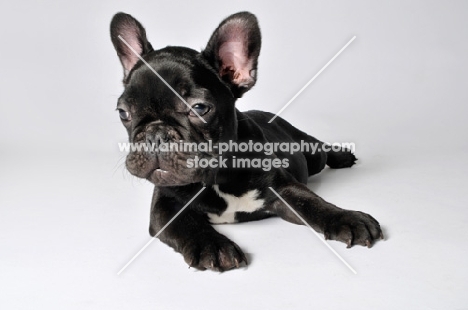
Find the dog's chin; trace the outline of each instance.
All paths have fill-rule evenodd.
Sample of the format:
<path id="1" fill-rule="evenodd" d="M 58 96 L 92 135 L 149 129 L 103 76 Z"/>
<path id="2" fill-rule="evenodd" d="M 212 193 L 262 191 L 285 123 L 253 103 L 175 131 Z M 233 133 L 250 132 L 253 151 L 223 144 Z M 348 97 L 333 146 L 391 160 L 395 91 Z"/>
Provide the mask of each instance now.
<path id="1" fill-rule="evenodd" d="M 161 168 L 155 168 L 146 178 L 146 179 L 157 186 L 181 186 L 190 184 L 195 183 L 204 182 L 203 171 L 199 171 L 191 169 L 189 170 L 187 169 L 183 171 L 177 171 L 165 170 Z"/>
<path id="2" fill-rule="evenodd" d="M 154 167 L 145 171 L 131 169 L 131 167 L 127 167 L 127 170 L 133 175 L 140 178 L 145 179 L 157 186 L 182 186 L 195 183 L 211 183 L 214 178 L 216 173 L 214 169 L 180 169 L 176 170 L 172 169 L 165 169 L 164 167 L 154 166 Z"/>

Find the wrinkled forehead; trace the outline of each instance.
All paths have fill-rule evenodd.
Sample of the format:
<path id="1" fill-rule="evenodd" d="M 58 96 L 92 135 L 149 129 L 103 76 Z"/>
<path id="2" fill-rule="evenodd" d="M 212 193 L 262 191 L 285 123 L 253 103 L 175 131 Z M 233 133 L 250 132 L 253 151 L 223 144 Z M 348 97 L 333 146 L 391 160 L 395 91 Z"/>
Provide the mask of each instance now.
<path id="1" fill-rule="evenodd" d="M 169 58 L 156 57 L 147 62 L 151 67 L 143 63 L 133 70 L 129 77 L 120 101 L 125 101 L 129 104 L 138 106 L 142 104 L 160 108 L 174 108 L 174 104 L 180 110 L 185 110 L 186 103 L 190 104 L 194 101 L 213 101 L 212 95 L 208 89 L 197 83 L 194 74 L 193 65 L 186 62 L 176 61 Z M 185 104 L 180 98 L 184 98 Z"/>
<path id="2" fill-rule="evenodd" d="M 172 59 L 169 57 L 153 57 L 145 63 L 140 62 L 138 66 L 134 68 L 128 78 L 126 86 L 130 86 L 142 88 L 149 88 L 156 89 L 161 93 L 165 88 L 170 90 L 170 88 L 181 91 L 186 91 L 187 88 L 193 87 L 192 77 L 193 65 L 191 65 L 187 62 L 182 62 Z"/>

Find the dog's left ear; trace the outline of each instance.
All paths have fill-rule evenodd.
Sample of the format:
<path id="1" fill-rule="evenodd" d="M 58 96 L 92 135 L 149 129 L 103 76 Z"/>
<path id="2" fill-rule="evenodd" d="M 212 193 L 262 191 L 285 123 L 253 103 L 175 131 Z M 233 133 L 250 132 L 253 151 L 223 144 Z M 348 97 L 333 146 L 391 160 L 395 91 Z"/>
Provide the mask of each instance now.
<path id="1" fill-rule="evenodd" d="M 256 83 L 258 58 L 261 46 L 261 35 L 256 16 L 248 12 L 241 12 L 232 15 L 225 19 L 213 33 L 205 49 L 202 54 L 219 74 L 221 78 L 229 84 L 235 97 L 239 98 Z"/>

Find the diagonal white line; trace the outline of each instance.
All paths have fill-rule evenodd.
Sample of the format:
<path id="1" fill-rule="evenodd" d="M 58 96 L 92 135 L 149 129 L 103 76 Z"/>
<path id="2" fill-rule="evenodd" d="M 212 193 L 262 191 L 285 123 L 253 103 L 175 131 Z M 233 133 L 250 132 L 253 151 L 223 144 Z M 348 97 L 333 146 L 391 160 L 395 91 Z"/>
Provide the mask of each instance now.
<path id="1" fill-rule="evenodd" d="M 358 274 L 357 273 L 340 255 L 322 238 L 294 209 L 271 187 L 268 188 L 286 205 L 286 206 L 290 208 L 293 213 L 308 227 L 309 227 L 312 232 L 316 235 L 318 239 L 324 243 L 330 250 L 333 253 L 351 270 L 354 274 Z"/>
<path id="2" fill-rule="evenodd" d="M 118 37 L 135 55 L 153 72 L 170 90 L 197 116 L 205 123 L 207 123 L 206 122 L 179 94 L 158 74 L 157 71 L 152 68 L 141 56 L 141 55 L 136 52 L 125 40 L 124 38 L 119 35 Z"/>
<path id="3" fill-rule="evenodd" d="M 155 240 L 172 222 L 187 208 L 190 204 L 206 187 L 202 187 L 198 193 L 189 201 L 186 204 L 168 223 L 161 228 L 155 236 L 151 238 L 151 240 L 144 245 L 143 248 L 138 251 L 127 264 L 124 265 L 116 275 L 120 275 L 137 257 Z"/>
<path id="4" fill-rule="evenodd" d="M 310 80 L 300 89 L 298 93 L 292 97 L 280 111 L 273 117 L 272 117 L 268 123 L 270 123 L 292 103 L 309 85 L 327 68 L 344 50 L 355 40 L 356 36 L 354 36 L 334 57 Z"/>

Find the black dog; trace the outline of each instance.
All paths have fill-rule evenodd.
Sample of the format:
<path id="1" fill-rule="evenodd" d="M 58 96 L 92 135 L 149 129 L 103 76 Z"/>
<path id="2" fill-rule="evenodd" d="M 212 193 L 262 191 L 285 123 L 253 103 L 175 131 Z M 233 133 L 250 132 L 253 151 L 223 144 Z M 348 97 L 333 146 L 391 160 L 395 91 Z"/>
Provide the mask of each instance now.
<path id="1" fill-rule="evenodd" d="M 256 84 L 258 58 L 261 44 L 260 30 L 255 16 L 245 11 L 228 17 L 218 26 L 202 53 L 183 47 L 167 47 L 155 51 L 147 40 L 145 30 L 140 23 L 131 16 L 123 13 L 116 14 L 111 23 L 111 38 L 124 69 L 124 89 L 117 106 L 123 124 L 128 132 L 130 142 L 159 146 L 169 143 L 191 142 L 200 144 L 210 142 L 214 147 L 209 150 L 179 150 L 165 151 L 160 148 L 132 151 L 127 155 L 126 166 L 130 173 L 155 184 L 149 231 L 154 237 L 203 187 L 207 187 L 158 237 L 181 254 L 189 265 L 198 269 L 227 270 L 248 262 L 238 245 L 216 231 L 211 224 L 257 220 L 276 215 L 294 224 L 303 224 L 300 218 L 291 211 L 270 188 L 274 189 L 308 224 L 327 238 L 346 242 L 349 248 L 353 243 L 370 247 L 375 240 L 383 237 L 379 223 L 369 215 L 358 211 L 343 210 L 325 201 L 306 187 L 308 177 L 319 172 L 327 165 L 332 168 L 352 167 L 356 159 L 348 149 L 321 151 L 326 145 L 294 127 L 279 117 L 269 124 L 272 113 L 257 111 L 241 112 L 236 109 L 235 101 Z M 289 152 L 278 150 L 272 154 L 265 152 L 230 150 L 220 155 L 216 147 L 229 141 L 238 143 L 287 143 L 303 141 L 321 146 L 317 152 Z M 255 165 L 239 167 L 235 162 L 239 158 L 271 164 L 274 168 Z M 218 160 L 219 166 L 206 168 L 196 165 L 195 159 L 209 161 Z M 168 87 L 155 73 L 156 71 L 173 89 Z M 152 69 L 139 59 L 136 51 Z"/>

